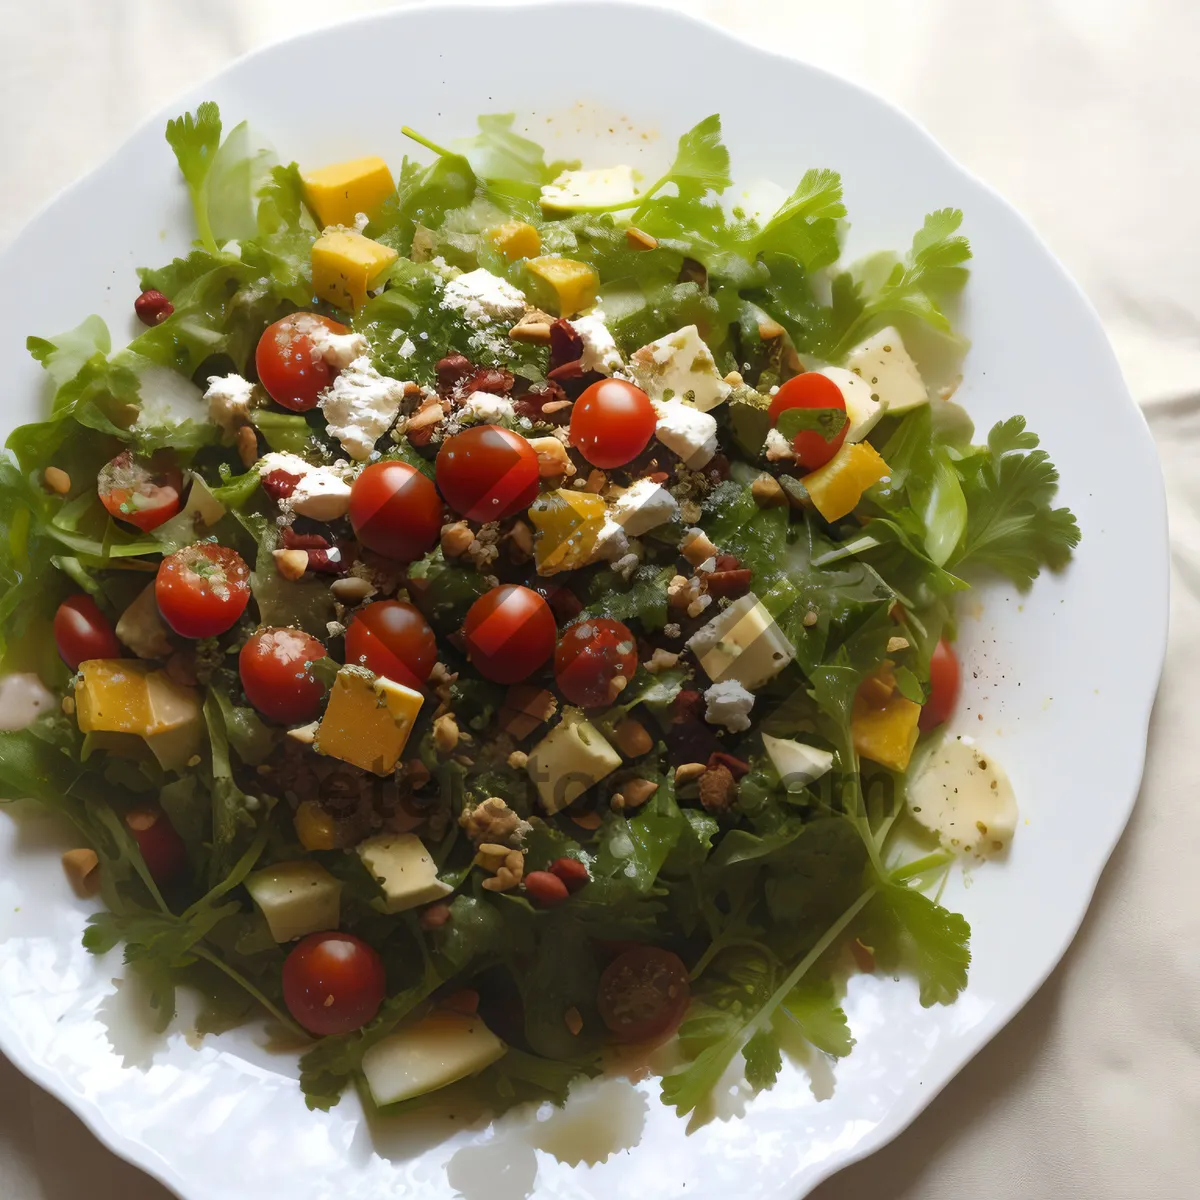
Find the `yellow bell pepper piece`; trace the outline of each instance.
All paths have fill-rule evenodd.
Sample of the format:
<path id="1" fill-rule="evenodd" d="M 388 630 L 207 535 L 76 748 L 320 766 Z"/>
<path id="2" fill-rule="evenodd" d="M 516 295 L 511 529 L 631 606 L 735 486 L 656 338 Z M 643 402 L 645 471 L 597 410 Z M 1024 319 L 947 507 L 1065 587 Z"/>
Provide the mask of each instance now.
<path id="1" fill-rule="evenodd" d="M 298 807 L 293 819 L 294 826 L 298 839 L 305 849 L 312 851 L 337 849 L 337 831 L 335 819 L 314 801 L 303 801 Z"/>
<path id="2" fill-rule="evenodd" d="M 312 249 L 313 292 L 317 297 L 347 311 L 355 311 L 366 302 L 368 292 L 378 284 L 387 270 L 398 257 L 397 251 L 352 231 L 328 229 L 314 243 Z"/>
<path id="3" fill-rule="evenodd" d="M 522 258 L 532 258 L 538 254 L 541 248 L 541 241 L 539 231 L 528 223 L 521 221 L 509 221 L 486 231 L 486 235 L 509 261 L 515 261 Z"/>
<path id="4" fill-rule="evenodd" d="M 535 279 L 551 288 L 556 298 L 560 316 L 569 317 L 592 307 L 595 301 L 598 278 L 592 267 L 579 261 L 553 256 L 542 256 L 528 261 L 527 268 Z"/>
<path id="5" fill-rule="evenodd" d="M 607 507 L 598 495 L 561 488 L 544 494 L 530 506 L 528 513 L 536 532 L 534 551 L 536 569 L 539 574 L 547 575 L 580 567 L 591 561 L 600 531 L 604 525 Z"/>
<path id="6" fill-rule="evenodd" d="M 886 477 L 890 472 L 888 465 L 869 443 L 861 442 L 843 445 L 828 463 L 802 478 L 802 482 L 819 513 L 828 521 L 832 522 L 849 514 L 857 505 L 866 489 Z"/>
<path id="7" fill-rule="evenodd" d="M 360 212 L 372 219 L 377 216 L 388 199 L 395 194 L 395 188 L 389 168 L 382 158 L 371 156 L 332 165 L 302 174 L 306 199 L 322 226 L 337 225 L 353 227 Z"/>
<path id="8" fill-rule="evenodd" d="M 857 692 L 852 711 L 851 728 L 855 750 L 861 756 L 897 772 L 906 770 L 919 735 L 920 705 L 907 699 L 896 689 L 890 662 L 885 662 L 874 675 L 865 680 Z"/>

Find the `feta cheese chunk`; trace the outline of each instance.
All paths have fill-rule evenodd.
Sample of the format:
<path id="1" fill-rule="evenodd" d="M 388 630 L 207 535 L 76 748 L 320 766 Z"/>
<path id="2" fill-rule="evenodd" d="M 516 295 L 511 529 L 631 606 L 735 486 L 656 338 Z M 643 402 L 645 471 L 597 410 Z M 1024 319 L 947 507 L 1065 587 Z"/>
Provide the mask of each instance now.
<path id="1" fill-rule="evenodd" d="M 682 459 L 689 468 L 698 469 L 710 461 L 717 451 L 717 422 L 712 416 L 679 399 L 656 405 L 658 417 L 655 434 L 658 440 Z"/>
<path id="2" fill-rule="evenodd" d="M 641 348 L 633 354 L 630 365 L 635 381 L 654 400 L 684 399 L 703 413 L 725 402 L 732 389 L 719 372 L 714 358 L 695 325 L 689 325 Z"/>
<path id="3" fill-rule="evenodd" d="M 515 411 L 512 401 L 504 397 L 485 392 L 477 391 L 468 396 L 460 410 L 461 416 L 470 418 L 480 423 L 500 422 L 515 418 Z"/>
<path id="4" fill-rule="evenodd" d="M 1014 836 L 1018 815 L 1014 792 L 1006 773 L 989 753 L 982 751 L 968 736 L 947 739 L 929 754 L 909 784 L 908 795 L 909 810 L 918 822 L 937 836 L 946 848 L 983 857 L 1002 851 Z"/>
<path id="5" fill-rule="evenodd" d="M 614 339 L 605 322 L 605 314 L 598 309 L 589 314 L 575 318 L 569 323 L 583 341 L 583 353 L 580 360 L 584 372 L 596 372 L 609 376 L 623 367 L 623 360 Z"/>
<path id="6" fill-rule="evenodd" d="M 626 164 L 612 167 L 586 170 L 566 170 L 541 189 L 540 204 L 545 212 L 564 212 L 608 207 L 634 200 L 638 194 L 632 168 Z"/>
<path id="7" fill-rule="evenodd" d="M 778 738 L 764 733 L 762 737 L 764 748 L 786 788 L 802 788 L 829 772 L 833 765 L 833 756 L 831 752 L 791 739 Z"/>
<path id="8" fill-rule="evenodd" d="M 378 439 L 386 433 L 397 420 L 404 398 L 407 384 L 380 374 L 365 356 L 350 363 L 321 394 L 318 401 L 327 421 L 329 434 L 338 440 L 348 455 L 357 461 L 364 461 L 369 458 Z"/>
<path id="9" fill-rule="evenodd" d="M 310 329 L 306 330 L 315 360 L 321 360 L 334 369 L 343 370 L 358 358 L 369 355 L 369 344 L 366 338 L 360 333 L 352 331 L 344 334 L 333 333 L 323 322 L 314 321 Z"/>
<path id="10" fill-rule="evenodd" d="M 526 304 L 524 294 L 505 280 L 484 269 L 480 268 L 461 275 L 446 283 L 441 307 L 462 313 L 469 323 L 476 326 L 497 322 L 514 322 L 524 315 Z"/>
<path id="11" fill-rule="evenodd" d="M 298 456 L 287 453 L 269 452 L 256 464 L 261 476 L 276 471 L 299 477 L 292 493 L 281 502 L 283 508 L 318 521 L 329 522 L 346 515 L 349 508 L 351 488 L 341 473 L 331 467 L 311 465 Z"/>
<path id="12" fill-rule="evenodd" d="M 748 592 L 713 618 L 690 638 L 687 644 L 713 682 L 735 680 L 750 690 L 760 687 L 780 672 L 795 656 L 795 649 L 753 592 Z"/>
<path id="13" fill-rule="evenodd" d="M 848 353 L 845 364 L 850 371 L 859 376 L 869 385 L 872 397 L 877 400 L 892 414 L 905 412 L 927 402 L 928 392 L 915 363 L 909 354 L 897 329 L 888 327 L 873 335 Z"/>
<path id="14" fill-rule="evenodd" d="M 860 442 L 871 431 L 887 410 L 880 400 L 873 397 L 871 387 L 863 378 L 844 368 L 826 366 L 816 372 L 828 378 L 838 386 L 845 403 L 848 423 L 844 441 L 850 443 Z"/>
<path id="15" fill-rule="evenodd" d="M 606 514 L 603 523 L 599 529 L 588 562 L 603 561 L 614 562 L 626 556 L 629 551 L 629 540 L 627 532 L 611 514 Z"/>
<path id="16" fill-rule="evenodd" d="M 622 765 L 621 756 L 578 710 L 566 712 L 560 723 L 551 729 L 528 755 L 527 770 L 538 791 L 543 809 L 549 815 L 553 815 L 570 804 L 584 792 Z"/>
<path id="17" fill-rule="evenodd" d="M 722 725 L 731 732 L 742 732 L 750 727 L 749 713 L 754 703 L 754 695 L 735 679 L 728 679 L 713 684 L 704 693 L 706 704 L 705 720 L 709 723 Z"/>
<path id="18" fill-rule="evenodd" d="M 272 936 L 277 943 L 283 944 L 312 933 L 338 929 L 340 918 L 341 883 L 319 864 L 309 860 L 299 860 L 279 863 L 253 873 L 246 878 L 245 887 L 266 920 Z"/>
<path id="19" fill-rule="evenodd" d="M 237 373 L 224 376 L 209 376 L 208 388 L 203 397 L 207 404 L 210 419 L 227 433 L 232 433 L 238 426 L 248 422 L 250 409 L 254 406 L 255 386 Z"/>
<path id="20" fill-rule="evenodd" d="M 612 519 L 631 537 L 638 537 L 671 520 L 678 510 L 678 502 L 665 488 L 649 479 L 638 479 L 613 504 L 611 510 Z"/>

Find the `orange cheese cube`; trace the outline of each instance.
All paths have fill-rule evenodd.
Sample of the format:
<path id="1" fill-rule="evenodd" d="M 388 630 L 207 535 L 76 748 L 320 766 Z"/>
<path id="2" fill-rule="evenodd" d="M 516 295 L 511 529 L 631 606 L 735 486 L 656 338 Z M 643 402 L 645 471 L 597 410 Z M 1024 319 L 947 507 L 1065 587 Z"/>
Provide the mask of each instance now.
<path id="1" fill-rule="evenodd" d="M 486 231 L 486 235 L 509 261 L 515 261 L 522 258 L 531 258 L 537 255 L 542 247 L 539 231 L 528 223 L 521 221 L 509 221 Z"/>
<path id="2" fill-rule="evenodd" d="M 306 200 L 322 226 L 339 225 L 353 227 L 360 212 L 373 219 L 380 213 L 385 202 L 396 193 L 388 165 L 380 157 L 370 156 L 329 166 L 302 174 Z"/>
<path id="3" fill-rule="evenodd" d="M 576 260 L 553 256 L 542 256 L 528 261 L 527 268 L 539 284 L 548 286 L 555 298 L 560 316 L 569 317 L 592 307 L 595 302 L 598 278 L 592 267 Z"/>
<path id="4" fill-rule="evenodd" d="M 356 666 L 345 666 L 338 672 L 313 745 L 319 753 L 336 758 L 379 775 L 391 774 L 400 758 L 423 702 L 421 693 Z"/>
<path id="5" fill-rule="evenodd" d="M 314 243 L 311 251 L 313 292 L 317 297 L 347 311 L 355 311 L 367 302 L 368 293 L 380 283 L 387 270 L 398 257 L 397 251 L 353 231 L 328 229 Z"/>

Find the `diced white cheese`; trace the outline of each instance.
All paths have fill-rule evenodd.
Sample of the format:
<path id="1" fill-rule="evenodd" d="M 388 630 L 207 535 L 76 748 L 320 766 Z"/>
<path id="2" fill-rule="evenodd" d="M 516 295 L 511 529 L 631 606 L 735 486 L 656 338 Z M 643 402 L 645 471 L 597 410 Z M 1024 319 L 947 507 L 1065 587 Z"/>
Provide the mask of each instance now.
<path id="1" fill-rule="evenodd" d="M 661 485 L 649 479 L 638 479 L 612 505 L 610 510 L 612 518 L 631 537 L 638 537 L 671 520 L 678 510 L 678 504 L 674 497 Z"/>
<path id="2" fill-rule="evenodd" d="M 732 389 L 719 372 L 713 355 L 702 339 L 696 326 L 690 325 L 644 346 L 632 355 L 630 367 L 635 380 L 653 400 L 683 399 L 705 413 L 725 401 Z"/>
<path id="3" fill-rule="evenodd" d="M 249 413 L 254 404 L 255 386 L 237 373 L 224 376 L 211 376 L 208 380 L 209 386 L 203 397 L 207 403 L 210 419 L 228 433 L 249 420 Z"/>
<path id="4" fill-rule="evenodd" d="M 334 468 L 310 464 L 300 457 L 289 453 L 271 452 L 262 457 L 256 465 L 261 476 L 276 471 L 299 477 L 293 492 L 280 504 L 283 508 L 318 521 L 328 522 L 338 519 L 348 513 L 351 488 L 341 473 Z"/>
<path id="5" fill-rule="evenodd" d="M 990 754 L 983 751 L 967 736 L 947 739 L 931 751 L 908 785 L 908 806 L 914 818 L 937 836 L 946 848 L 962 853 L 985 857 L 1002 851 L 1014 837 L 1018 814 L 1013 788 L 1006 774 Z"/>
<path id="6" fill-rule="evenodd" d="M 303 860 L 279 863 L 251 874 L 245 880 L 246 889 L 266 919 L 274 940 L 281 944 L 314 933 L 337 929 L 340 919 L 341 883 L 315 861 Z"/>
<path id="7" fill-rule="evenodd" d="M 928 392 L 914 361 L 909 354 L 897 329 L 887 326 L 850 351 L 846 359 L 845 366 L 869 385 L 872 397 L 878 399 L 890 414 L 902 413 L 927 402 Z"/>
<path id="8" fill-rule="evenodd" d="M 514 322 L 524 315 L 526 304 L 524 294 L 510 283 L 486 270 L 481 268 L 456 277 L 446 283 L 441 307 L 462 313 L 471 325 L 484 325 L 495 321 Z"/>
<path id="9" fill-rule="evenodd" d="M 583 353 L 580 360 L 584 372 L 596 372 L 609 376 L 623 367 L 623 360 L 612 335 L 605 322 L 605 314 L 598 309 L 589 314 L 572 319 L 570 324 L 583 341 Z"/>
<path id="10" fill-rule="evenodd" d="M 844 368 L 828 366 L 819 369 L 818 373 L 828 378 L 838 386 L 845 403 L 848 423 L 844 441 L 850 443 L 861 441 L 875 426 L 886 410 L 882 402 L 872 397 L 872 388 L 863 378 Z"/>
<path id="11" fill-rule="evenodd" d="M 606 514 L 605 520 L 596 538 L 590 561 L 605 561 L 614 562 L 626 556 L 629 551 L 629 539 L 625 529 L 610 514 Z"/>
<path id="12" fill-rule="evenodd" d="M 308 335 L 314 358 L 323 360 L 326 364 L 338 370 L 343 370 L 357 359 L 369 354 L 369 344 L 366 338 L 360 333 L 352 331 L 344 334 L 333 333 L 323 322 L 313 322 Z"/>
<path id="13" fill-rule="evenodd" d="M 566 807 L 585 791 L 622 765 L 621 757 L 596 728 L 576 710 L 565 715 L 528 754 L 527 770 L 538 791 L 544 811 L 551 816 Z"/>
<path id="14" fill-rule="evenodd" d="M 689 468 L 698 469 L 710 461 L 717 451 L 717 422 L 712 416 L 679 399 L 656 405 L 658 418 L 655 435 L 658 440 L 682 459 Z"/>
<path id="15" fill-rule="evenodd" d="M 767 754 L 786 787 L 802 788 L 832 770 L 833 756 L 831 752 L 791 739 L 777 738 L 764 733 L 762 739 Z"/>
<path id="16" fill-rule="evenodd" d="M 731 732 L 739 732 L 750 728 L 749 714 L 754 704 L 754 695 L 734 678 L 712 684 L 704 693 L 706 704 L 705 720 L 709 723 L 722 725 Z"/>
<path id="17" fill-rule="evenodd" d="M 385 911 L 393 913 L 401 912 L 444 897 L 454 891 L 451 886 L 438 879 L 436 865 L 420 838 L 412 834 L 383 834 L 369 839 L 357 846 L 357 852 L 367 870 L 378 882 L 384 894 Z"/>
<path id="18" fill-rule="evenodd" d="M 365 356 L 349 364 L 320 395 L 319 403 L 327 421 L 329 434 L 338 440 L 348 455 L 358 461 L 369 459 L 378 439 L 386 433 L 396 421 L 403 402 L 407 384 L 380 374 Z"/>
<path id="19" fill-rule="evenodd" d="M 471 418 L 480 423 L 498 422 L 515 418 L 515 411 L 512 401 L 504 397 L 485 392 L 476 391 L 470 394 L 461 407 L 459 415 Z"/>
<path id="20" fill-rule="evenodd" d="M 635 199 L 638 194 L 633 169 L 626 164 L 612 167 L 586 170 L 565 170 L 551 183 L 543 186 L 540 197 L 541 207 L 548 212 L 562 212 L 611 207 Z"/>
<path id="21" fill-rule="evenodd" d="M 750 690 L 760 687 L 782 670 L 796 656 L 794 648 L 753 592 L 749 592 L 721 612 L 694 634 L 686 643 L 714 683 L 734 679 Z"/>

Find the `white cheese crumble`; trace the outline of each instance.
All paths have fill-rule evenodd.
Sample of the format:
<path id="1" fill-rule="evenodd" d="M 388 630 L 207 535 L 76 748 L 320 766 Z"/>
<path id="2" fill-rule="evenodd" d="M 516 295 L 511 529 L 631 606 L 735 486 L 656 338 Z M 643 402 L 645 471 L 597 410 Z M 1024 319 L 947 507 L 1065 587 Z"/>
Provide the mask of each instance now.
<path id="1" fill-rule="evenodd" d="M 628 536 L 637 537 L 672 519 L 678 509 L 678 502 L 665 488 L 649 479 L 638 479 L 612 504 L 611 516 L 624 530 Z"/>
<path id="2" fill-rule="evenodd" d="M 477 391 L 469 395 L 459 411 L 459 415 L 472 418 L 479 423 L 495 422 L 515 418 L 515 409 L 512 402 L 504 397 L 485 392 Z"/>
<path id="3" fill-rule="evenodd" d="M 210 376 L 204 398 L 208 404 L 209 418 L 227 433 L 232 433 L 236 427 L 247 422 L 249 412 L 253 405 L 255 385 L 236 373 L 223 376 Z"/>
<path id="4" fill-rule="evenodd" d="M 606 515 L 605 520 L 597 536 L 592 555 L 592 561 L 607 561 L 612 562 L 622 559 L 629 551 L 629 537 L 620 524 L 615 521 L 611 515 Z"/>
<path id="5" fill-rule="evenodd" d="M 368 354 L 369 344 L 366 338 L 360 333 L 354 331 L 343 334 L 336 334 L 321 322 L 314 322 L 311 328 L 306 331 L 312 350 L 314 360 L 322 360 L 331 367 L 338 370 L 344 370 L 355 360 Z"/>
<path id="6" fill-rule="evenodd" d="M 719 372 L 713 355 L 700 336 L 697 326 L 690 325 L 644 346 L 633 354 L 630 366 L 635 380 L 653 400 L 683 399 L 705 413 L 725 401 L 732 389 Z"/>
<path id="7" fill-rule="evenodd" d="M 590 314 L 572 319 L 570 324 L 583 341 L 583 351 L 580 361 L 584 372 L 596 372 L 608 376 L 623 368 L 623 361 L 614 339 L 605 322 L 605 314 L 600 310 L 595 310 Z"/>
<path id="8" fill-rule="evenodd" d="M 370 457 L 376 442 L 396 422 L 405 396 L 406 384 L 378 372 L 365 356 L 350 363 L 320 396 L 319 403 L 327 421 L 329 434 L 339 440 L 344 450 L 356 461 L 364 461 Z"/>
<path id="9" fill-rule="evenodd" d="M 705 691 L 706 710 L 705 719 L 708 723 L 722 725 L 731 732 L 742 732 L 750 727 L 749 715 L 754 703 L 754 695 L 735 679 L 729 679 L 714 684 Z"/>
<path id="10" fill-rule="evenodd" d="M 525 314 L 526 303 L 524 294 L 505 280 L 481 268 L 461 275 L 446 283 L 441 307 L 462 313 L 470 324 L 478 326 L 497 321 L 515 321 Z"/>
<path id="11" fill-rule="evenodd" d="M 351 490 L 349 484 L 338 470 L 330 467 L 313 465 L 298 456 L 289 453 L 271 452 L 262 457 L 256 465 L 261 476 L 278 470 L 299 479 L 292 493 L 279 503 L 282 509 L 323 522 L 334 521 L 348 512 Z"/>
<path id="12" fill-rule="evenodd" d="M 658 419 L 656 427 L 656 436 L 659 441 L 682 459 L 691 469 L 698 469 L 710 461 L 717 451 L 717 423 L 714 417 L 680 400 L 673 400 L 657 406 Z"/>

